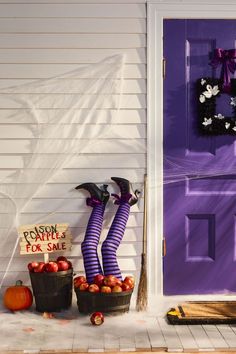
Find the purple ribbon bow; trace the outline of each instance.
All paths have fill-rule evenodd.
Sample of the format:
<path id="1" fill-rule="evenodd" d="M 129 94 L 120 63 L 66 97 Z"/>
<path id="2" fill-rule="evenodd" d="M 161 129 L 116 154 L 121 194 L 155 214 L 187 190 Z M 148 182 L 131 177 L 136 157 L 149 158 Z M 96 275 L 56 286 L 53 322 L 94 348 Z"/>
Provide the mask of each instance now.
<path id="1" fill-rule="evenodd" d="M 221 72 L 221 78 L 223 81 L 222 91 L 229 93 L 231 88 L 230 77 L 230 73 L 234 73 L 236 69 L 236 65 L 235 61 L 236 57 L 236 49 L 224 50 L 220 48 L 216 48 L 214 52 L 214 56 L 210 64 L 214 67 L 212 68 L 216 68 L 220 65 L 222 65 Z"/>
<path id="2" fill-rule="evenodd" d="M 97 205 L 101 205 L 102 203 L 102 202 L 93 197 L 89 198 L 87 198 L 86 201 L 87 206 L 89 206 L 93 207 Z"/>
<path id="3" fill-rule="evenodd" d="M 123 202 L 129 202 L 129 201 L 132 196 L 130 193 L 126 193 L 128 194 L 123 195 L 120 197 L 119 195 L 115 194 L 110 194 L 116 199 L 114 204 L 120 205 Z"/>

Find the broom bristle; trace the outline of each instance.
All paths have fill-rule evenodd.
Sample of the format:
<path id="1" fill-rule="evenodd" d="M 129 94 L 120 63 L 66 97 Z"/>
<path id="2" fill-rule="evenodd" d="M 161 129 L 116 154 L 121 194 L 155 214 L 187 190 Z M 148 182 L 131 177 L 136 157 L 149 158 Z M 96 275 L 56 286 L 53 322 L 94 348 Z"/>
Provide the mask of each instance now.
<path id="1" fill-rule="evenodd" d="M 146 255 L 144 254 L 142 254 L 142 261 L 140 275 L 138 290 L 137 297 L 136 306 L 136 310 L 139 311 L 146 311 L 147 307 L 147 280 L 146 261 Z"/>

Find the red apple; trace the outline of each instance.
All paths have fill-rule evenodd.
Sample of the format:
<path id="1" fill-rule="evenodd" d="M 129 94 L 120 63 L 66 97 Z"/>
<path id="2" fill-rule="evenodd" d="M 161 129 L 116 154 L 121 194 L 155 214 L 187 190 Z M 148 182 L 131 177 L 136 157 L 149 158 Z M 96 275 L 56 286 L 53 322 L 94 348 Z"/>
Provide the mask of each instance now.
<path id="1" fill-rule="evenodd" d="M 67 260 L 68 266 L 69 264 L 69 269 L 72 269 L 73 268 L 72 263 L 71 261 Z"/>
<path id="2" fill-rule="evenodd" d="M 74 286 L 75 288 L 79 288 L 79 287 L 82 283 L 86 283 L 87 281 L 85 277 L 83 276 L 78 276 L 74 278 L 73 283 L 74 281 Z"/>
<path id="3" fill-rule="evenodd" d="M 122 290 L 125 291 L 131 290 L 130 286 L 126 283 L 123 282 L 122 285 Z"/>
<path id="4" fill-rule="evenodd" d="M 38 268 L 39 263 L 37 262 L 30 262 L 27 266 L 30 272 L 34 272 L 34 270 L 37 266 Z"/>
<path id="5" fill-rule="evenodd" d="M 90 320 L 93 325 L 99 325 L 103 324 L 104 320 L 104 317 L 102 313 L 100 312 L 95 312 L 91 315 Z"/>
<path id="6" fill-rule="evenodd" d="M 116 277 L 112 275 L 107 275 L 109 276 L 105 276 L 104 279 L 104 285 L 107 286 L 114 287 L 116 285 L 117 279 Z"/>
<path id="7" fill-rule="evenodd" d="M 95 284 L 90 284 L 92 285 L 89 285 L 88 291 L 91 292 L 97 293 L 101 291 L 100 290 L 99 286 Z"/>
<path id="8" fill-rule="evenodd" d="M 123 290 L 121 286 L 117 285 L 116 285 L 112 288 L 112 292 L 122 292 Z"/>
<path id="9" fill-rule="evenodd" d="M 85 283 L 81 283 L 79 287 L 79 290 L 82 291 L 87 291 L 89 287 L 89 285 L 86 281 Z"/>
<path id="10" fill-rule="evenodd" d="M 39 262 L 38 266 L 34 268 L 34 272 L 37 273 L 41 273 L 45 271 L 45 263 L 43 262 Z"/>
<path id="11" fill-rule="evenodd" d="M 100 274 L 97 274 L 94 278 L 94 284 L 98 285 L 99 287 L 103 285 L 104 277 L 105 279 L 104 275 Z"/>
<path id="12" fill-rule="evenodd" d="M 69 265 L 67 261 L 62 260 L 58 260 L 60 261 L 57 261 L 58 269 L 58 271 L 64 271 L 69 269 Z"/>
<path id="13" fill-rule="evenodd" d="M 57 272 L 58 270 L 58 266 L 56 262 L 51 261 L 45 264 L 45 271 L 48 272 Z"/>
<path id="14" fill-rule="evenodd" d="M 121 288 L 122 284 L 122 281 L 117 278 L 116 279 L 116 285 L 119 285 Z"/>
<path id="15" fill-rule="evenodd" d="M 58 262 L 59 261 L 67 261 L 67 258 L 64 256 L 59 256 L 56 261 Z"/>
<path id="16" fill-rule="evenodd" d="M 108 286 L 102 286 L 100 290 L 102 294 L 103 293 L 111 293 L 111 288 Z"/>
<path id="17" fill-rule="evenodd" d="M 123 282 L 129 285 L 131 289 L 133 289 L 135 284 L 135 281 L 133 276 L 126 276 Z"/>

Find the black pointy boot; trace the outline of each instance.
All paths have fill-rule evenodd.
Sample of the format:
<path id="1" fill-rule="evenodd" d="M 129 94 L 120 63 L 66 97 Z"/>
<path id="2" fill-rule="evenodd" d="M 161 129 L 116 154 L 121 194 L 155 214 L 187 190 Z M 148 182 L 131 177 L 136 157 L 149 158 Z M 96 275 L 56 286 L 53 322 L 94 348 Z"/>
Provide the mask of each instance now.
<path id="1" fill-rule="evenodd" d="M 128 202 L 130 205 L 131 206 L 137 203 L 138 199 L 138 194 L 139 196 L 140 192 L 139 190 L 135 190 L 133 194 L 131 183 L 126 179 L 119 177 L 111 177 L 112 180 L 119 186 L 121 193 L 121 198 L 124 198 L 130 195 L 130 200 L 129 198 Z"/>
<path id="2" fill-rule="evenodd" d="M 108 191 L 107 190 L 108 185 L 102 185 L 100 189 L 95 183 L 84 183 L 74 188 L 77 189 L 82 189 L 86 190 L 90 193 L 91 197 L 91 198 L 95 198 L 95 199 L 104 203 L 107 203 L 108 200 L 110 195 Z"/>

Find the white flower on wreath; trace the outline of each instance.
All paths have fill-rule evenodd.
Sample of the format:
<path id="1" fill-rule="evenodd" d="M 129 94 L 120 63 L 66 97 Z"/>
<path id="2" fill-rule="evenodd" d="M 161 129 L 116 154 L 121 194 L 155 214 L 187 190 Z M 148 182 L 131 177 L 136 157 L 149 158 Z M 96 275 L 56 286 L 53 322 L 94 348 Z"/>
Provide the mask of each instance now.
<path id="1" fill-rule="evenodd" d="M 203 103 L 204 103 L 206 99 L 205 96 L 201 94 L 199 98 L 200 102 Z"/>
<path id="2" fill-rule="evenodd" d="M 231 101 L 230 104 L 234 106 L 236 106 L 236 97 L 231 97 Z"/>
<path id="3" fill-rule="evenodd" d="M 236 132 L 236 127 L 235 125 L 232 129 L 232 130 Z"/>
<path id="4" fill-rule="evenodd" d="M 225 123 L 225 128 L 228 129 L 229 129 L 230 125 L 230 123 L 228 122 Z"/>
<path id="5" fill-rule="evenodd" d="M 218 115 L 214 115 L 215 118 L 218 119 L 224 119 L 224 117 L 220 112 Z"/>
<path id="6" fill-rule="evenodd" d="M 201 85 L 204 85 L 206 82 L 206 80 L 202 78 L 201 81 Z"/>
<path id="7" fill-rule="evenodd" d="M 206 87 L 207 91 L 205 91 L 204 90 L 203 95 L 207 97 L 205 98 L 212 98 L 210 97 L 215 96 L 220 92 L 219 89 L 218 85 L 216 85 L 212 87 L 212 86 L 208 84 Z"/>
<path id="8" fill-rule="evenodd" d="M 205 126 L 207 126 L 212 124 L 212 118 L 206 118 L 205 116 L 204 120 L 205 121 L 201 123 Z"/>
<path id="9" fill-rule="evenodd" d="M 208 84 L 206 87 L 206 91 L 205 91 L 200 95 L 199 99 L 201 103 L 204 103 L 207 97 L 208 98 L 212 98 L 210 97 L 215 96 L 220 92 L 219 89 L 218 85 L 216 85 L 212 87 L 212 86 Z"/>

